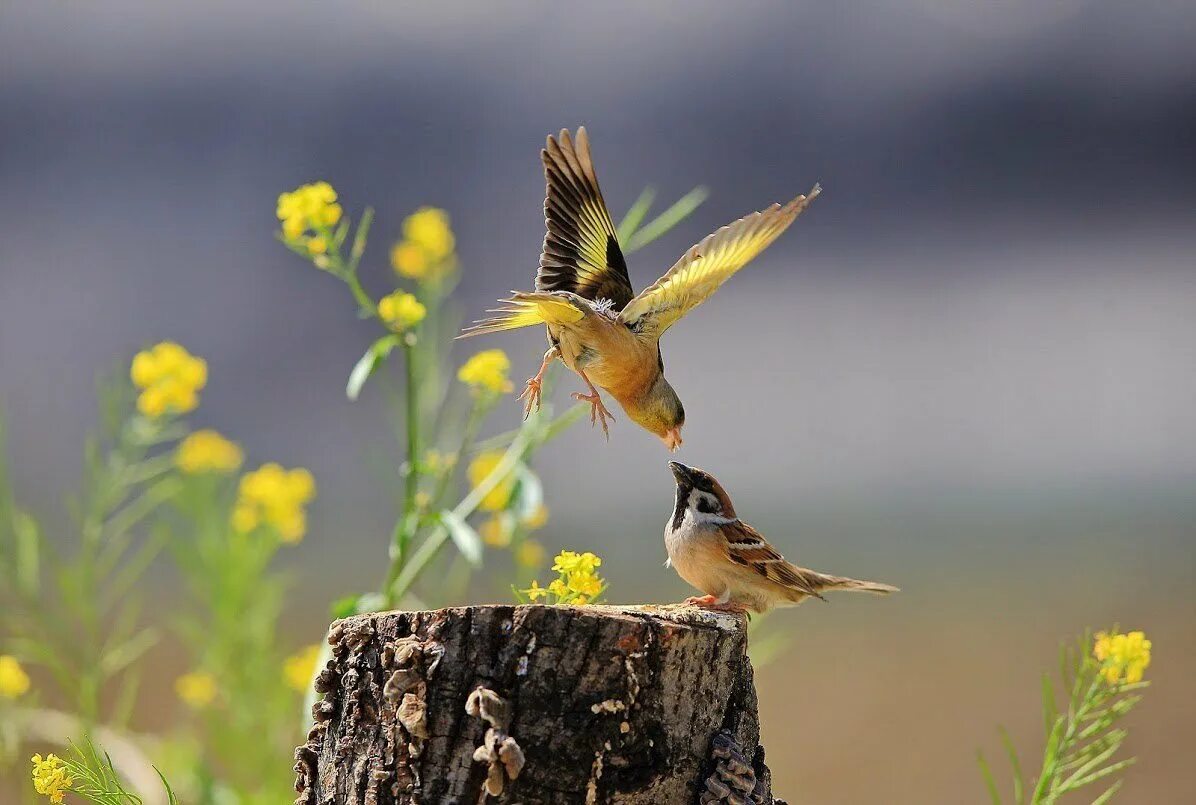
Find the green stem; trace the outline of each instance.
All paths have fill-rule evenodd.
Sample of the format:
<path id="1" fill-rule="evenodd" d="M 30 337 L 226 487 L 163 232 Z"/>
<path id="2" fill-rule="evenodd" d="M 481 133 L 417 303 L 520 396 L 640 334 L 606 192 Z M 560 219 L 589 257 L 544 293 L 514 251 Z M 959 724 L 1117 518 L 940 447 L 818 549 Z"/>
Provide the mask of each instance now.
<path id="1" fill-rule="evenodd" d="M 418 488 L 419 475 L 417 468 L 420 454 L 418 380 L 414 360 L 414 336 L 407 333 L 402 342 L 406 388 L 404 392 L 407 464 L 404 482 L 404 497 L 402 511 L 392 531 L 390 554 L 390 564 L 383 590 L 383 597 L 387 607 L 393 607 L 398 600 L 393 593 L 394 586 L 407 560 L 410 542 L 414 535 L 418 522 L 415 501 Z"/>
<path id="2" fill-rule="evenodd" d="M 532 446 L 533 434 L 531 429 L 525 429 L 519 434 L 503 456 L 491 471 L 452 511 L 460 520 L 472 515 L 484 498 L 513 471 Z M 449 532 L 443 525 L 439 525 L 424 540 L 402 568 L 393 584 L 388 586 L 387 601 L 399 601 L 428 564 L 432 561 L 449 538 Z"/>
<path id="3" fill-rule="evenodd" d="M 448 490 L 458 468 L 466 453 L 471 449 L 482 421 L 489 411 L 489 407 L 481 404 L 475 404 L 471 408 L 464 427 L 459 447 L 455 455 L 457 463 L 442 474 L 431 499 L 431 505 L 433 509 L 439 510 L 441 501 Z"/>

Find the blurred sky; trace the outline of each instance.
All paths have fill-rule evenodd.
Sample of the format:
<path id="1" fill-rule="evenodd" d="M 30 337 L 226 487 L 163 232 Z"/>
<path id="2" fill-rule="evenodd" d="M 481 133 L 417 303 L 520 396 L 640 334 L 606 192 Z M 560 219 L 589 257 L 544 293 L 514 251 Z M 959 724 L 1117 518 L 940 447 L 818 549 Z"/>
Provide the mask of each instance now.
<path id="1" fill-rule="evenodd" d="M 537 155 L 547 132 L 587 124 L 605 195 L 617 218 L 647 182 L 670 199 L 703 182 L 714 194 L 684 225 L 629 260 L 633 283 L 649 284 L 687 247 L 721 224 L 822 182 L 826 193 L 776 245 L 664 339 L 667 370 L 690 415 L 681 459 L 710 469 L 790 557 L 838 572 L 934 587 L 947 572 L 1009 581 L 990 603 L 1039 595 L 1046 578 L 1083 552 L 1120 571 L 1103 593 L 1166 597 L 1179 636 L 1193 637 L 1196 450 L 1196 4 L 1177 2 L 594 3 L 590 4 L 161 3 L 7 2 L 0 10 L 0 386 L 19 490 L 53 520 L 55 503 L 78 476 L 81 436 L 93 425 L 93 377 L 152 341 L 172 337 L 209 360 L 212 378 L 196 421 L 238 436 L 256 459 L 311 466 L 321 484 L 312 536 L 293 562 L 323 567 L 329 593 L 373 585 L 392 510 L 366 461 L 383 420 L 377 390 L 355 404 L 343 399 L 344 377 L 371 337 L 339 283 L 301 263 L 272 239 L 276 193 L 319 177 L 332 182 L 353 214 L 369 203 L 379 211 L 366 282 L 386 288 L 385 248 L 414 207 L 435 203 L 452 212 L 465 271 L 459 301 L 471 318 L 508 289 L 530 287 L 542 237 L 543 182 Z M 672 488 L 661 445 L 619 417 L 609 444 L 582 426 L 540 454 L 557 543 L 601 546 L 622 589 L 634 596 L 681 596 L 685 587 L 657 568 Z M 526 331 L 492 340 L 510 351 L 520 378 L 538 366 L 543 336 Z M 1040 624 L 1052 640 L 1077 626 L 1073 615 Z M 502 414 L 513 425 L 520 410 L 511 400 Z M 946 593 L 922 606 L 953 607 Z"/>

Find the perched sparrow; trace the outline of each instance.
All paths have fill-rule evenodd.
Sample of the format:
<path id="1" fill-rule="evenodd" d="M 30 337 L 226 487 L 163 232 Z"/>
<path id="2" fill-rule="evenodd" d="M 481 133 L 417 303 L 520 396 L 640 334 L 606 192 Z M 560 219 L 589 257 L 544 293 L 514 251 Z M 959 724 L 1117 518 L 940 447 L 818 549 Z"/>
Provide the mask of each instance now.
<path id="1" fill-rule="evenodd" d="M 526 414 L 539 407 L 543 373 L 557 357 L 582 378 L 591 393 L 571 396 L 591 404 L 591 422 L 598 420 L 609 437 L 607 418 L 612 418 L 595 386 L 608 392 L 635 423 L 661 438 L 671 451 L 682 443 L 680 431 L 686 417 L 680 399 L 665 377 L 658 341 L 667 328 L 711 295 L 725 281 L 775 240 L 819 193 L 819 186 L 782 206 L 775 204 L 718 230 L 687 251 L 670 270 L 638 296 L 634 294 L 612 220 L 606 208 L 593 167 L 586 130 L 579 127 L 575 142 L 566 129 L 549 138 L 541 155 L 547 181 L 545 212 L 547 230 L 533 293 L 514 292 L 492 316 L 463 331 L 461 337 L 546 324 L 550 345 L 538 373 L 528 381 L 520 399 L 526 399 Z"/>
<path id="2" fill-rule="evenodd" d="M 670 564 L 685 581 L 707 594 L 687 599 L 687 603 L 711 608 L 762 613 L 774 606 L 795 605 L 811 595 L 823 599 L 822 593 L 829 590 L 852 590 L 883 594 L 897 591 L 896 586 L 823 574 L 790 564 L 753 528 L 738 518 L 728 495 L 718 482 L 706 472 L 673 461 L 668 464 L 675 477 L 677 486 L 675 507 L 664 534 Z"/>

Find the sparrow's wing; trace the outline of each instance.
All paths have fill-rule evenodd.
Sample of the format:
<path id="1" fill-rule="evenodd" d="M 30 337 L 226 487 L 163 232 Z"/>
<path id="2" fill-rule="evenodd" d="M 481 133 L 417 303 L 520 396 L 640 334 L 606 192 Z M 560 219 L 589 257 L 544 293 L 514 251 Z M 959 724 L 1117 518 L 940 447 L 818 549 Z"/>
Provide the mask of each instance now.
<path id="1" fill-rule="evenodd" d="M 651 332 L 658 336 L 682 316 L 708 298 L 729 278 L 767 247 L 783 232 L 820 192 L 820 187 L 816 185 L 808 194 L 799 196 L 783 206 L 775 204 L 762 211 L 751 214 L 719 229 L 688 250 L 668 272 L 628 303 L 621 312 L 620 319 L 638 332 Z"/>
<path id="2" fill-rule="evenodd" d="M 725 539 L 730 560 L 751 570 L 765 579 L 807 595 L 823 598 L 819 591 L 824 585 L 819 574 L 799 568 L 786 561 L 782 555 L 773 548 L 761 534 L 748 524 L 737 520 L 720 526 Z"/>
<path id="3" fill-rule="evenodd" d="M 596 178 L 585 128 L 580 127 L 575 142 L 567 130 L 562 130 L 557 138 L 549 136 L 541 155 L 547 183 L 544 208 L 547 228 L 536 283 L 536 291 L 568 291 L 589 300 L 608 299 L 616 310 L 621 310 L 633 296 L 624 257 L 618 243 L 615 227 L 607 210 Z"/>

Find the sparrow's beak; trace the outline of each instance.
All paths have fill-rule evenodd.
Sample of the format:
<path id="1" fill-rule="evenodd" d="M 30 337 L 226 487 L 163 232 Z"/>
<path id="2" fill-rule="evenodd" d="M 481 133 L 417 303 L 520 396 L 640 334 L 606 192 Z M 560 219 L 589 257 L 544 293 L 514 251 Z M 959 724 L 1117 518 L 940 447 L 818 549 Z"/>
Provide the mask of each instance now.
<path id="1" fill-rule="evenodd" d="M 691 484 L 693 478 L 691 469 L 685 465 L 675 461 L 670 461 L 668 465 L 678 483 Z"/>
<path id="2" fill-rule="evenodd" d="M 664 435 L 660 437 L 670 452 L 675 452 L 683 443 L 680 431 L 680 427 L 675 427 L 668 430 Z"/>

